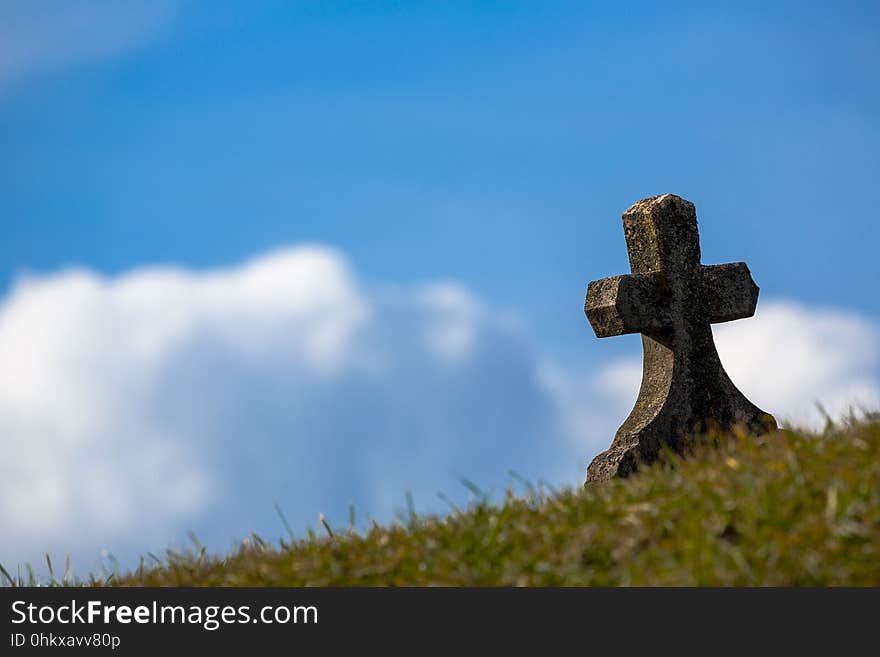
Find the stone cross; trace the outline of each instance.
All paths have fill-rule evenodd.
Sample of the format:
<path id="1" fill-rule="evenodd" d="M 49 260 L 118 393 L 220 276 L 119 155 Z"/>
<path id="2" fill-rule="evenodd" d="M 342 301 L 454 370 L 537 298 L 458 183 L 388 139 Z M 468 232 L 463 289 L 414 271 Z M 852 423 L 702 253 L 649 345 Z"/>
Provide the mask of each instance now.
<path id="1" fill-rule="evenodd" d="M 664 444 L 676 452 L 687 453 L 697 436 L 711 430 L 727 430 L 738 425 L 756 436 L 777 428 L 774 418 L 751 403 L 731 382 L 718 357 L 710 324 L 753 316 L 759 291 L 745 263 L 701 265 L 695 205 L 677 196 L 667 194 L 638 201 L 623 214 L 623 224 L 632 273 L 589 283 L 584 311 L 598 338 L 641 332 L 644 356 L 641 387 L 633 409 L 616 434 L 611 447 L 593 460 L 587 471 L 586 483 L 630 475 L 640 464 L 655 461 Z"/>

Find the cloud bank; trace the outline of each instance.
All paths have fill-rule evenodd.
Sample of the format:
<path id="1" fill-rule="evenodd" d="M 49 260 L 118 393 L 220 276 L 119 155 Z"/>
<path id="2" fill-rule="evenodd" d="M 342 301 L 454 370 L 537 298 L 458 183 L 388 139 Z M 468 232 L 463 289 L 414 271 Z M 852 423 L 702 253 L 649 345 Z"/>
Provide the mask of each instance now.
<path id="1" fill-rule="evenodd" d="M 222 550 L 252 530 L 277 536 L 281 527 L 272 505 L 278 502 L 297 529 L 313 524 L 319 510 L 344 523 L 351 501 L 361 512 L 387 519 L 410 490 L 421 507 L 436 501 L 436 491 L 462 489 L 456 478 L 464 475 L 482 483 L 502 481 L 508 469 L 557 477 L 560 452 L 573 456 L 560 428 L 554 400 L 539 380 L 533 348 L 511 323 L 495 317 L 466 289 L 451 283 L 369 291 L 362 288 L 339 252 L 308 246 L 276 252 L 227 270 L 197 273 L 171 268 L 144 269 L 109 280 L 84 269 L 19 282 L 0 308 L 0 421 L 5 457 L 0 468 L 4 563 L 36 558 L 47 548 L 56 554 L 89 555 L 104 547 L 121 557 L 167 546 L 190 528 L 207 544 Z"/>
<path id="2" fill-rule="evenodd" d="M 836 419 L 855 413 L 880 408 L 880 383 L 877 378 L 880 361 L 880 330 L 875 324 L 856 314 L 833 309 L 808 307 L 794 302 L 775 300 L 760 304 L 755 318 L 744 321 L 713 325 L 715 340 L 723 365 L 734 383 L 747 397 L 763 409 L 774 414 L 779 422 L 784 425 L 820 429 L 828 415 Z M 606 387 L 622 396 L 637 390 L 641 375 L 641 361 L 634 357 L 614 362 L 602 371 L 600 379 Z"/>
<path id="3" fill-rule="evenodd" d="M 636 357 L 610 362 L 592 372 L 573 372 L 552 363 L 516 323 L 456 283 L 435 283 L 404 288 L 363 286 L 342 254 L 326 247 L 302 246 L 270 253 L 235 267 L 199 272 L 169 267 L 140 269 L 118 277 L 104 277 L 84 269 L 19 280 L 0 306 L 0 427 L 4 457 L 0 463 L 0 559 L 7 567 L 50 551 L 57 559 L 70 552 L 79 571 L 95 569 L 97 554 L 105 548 L 129 565 L 137 555 L 177 545 L 190 529 L 210 548 L 221 551 L 253 530 L 272 538 L 284 533 L 272 505 L 278 502 L 296 530 L 313 524 L 319 510 L 339 524 L 347 522 L 349 503 L 354 503 L 362 523 L 372 516 L 387 521 L 410 490 L 420 510 L 444 510 L 435 493 L 465 494 L 458 478 L 464 476 L 488 487 L 508 484 L 508 470 L 557 483 L 578 483 L 590 458 L 607 444 L 635 398 L 641 365 Z M 878 327 L 854 315 L 778 302 L 761 304 L 757 319 L 717 327 L 719 351 L 735 382 L 754 402 L 784 418 L 817 421 L 811 402 L 880 404 L 877 368 Z"/>

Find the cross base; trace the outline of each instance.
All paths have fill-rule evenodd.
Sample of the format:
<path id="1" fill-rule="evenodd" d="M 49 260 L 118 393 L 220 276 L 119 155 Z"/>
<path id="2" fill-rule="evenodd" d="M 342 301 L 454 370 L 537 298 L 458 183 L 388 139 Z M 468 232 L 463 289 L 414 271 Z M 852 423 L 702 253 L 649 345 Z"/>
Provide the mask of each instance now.
<path id="1" fill-rule="evenodd" d="M 587 470 L 585 485 L 618 477 L 625 477 L 637 471 L 640 465 L 649 464 L 657 460 L 664 446 L 679 454 L 685 455 L 693 450 L 702 435 L 715 431 L 727 432 L 736 428 L 756 437 L 777 429 L 775 418 L 750 402 L 732 383 L 723 368 L 713 344 L 709 327 L 705 325 L 703 338 L 708 340 L 700 357 L 687 359 L 675 347 L 675 336 L 670 332 L 658 332 L 652 335 L 643 335 L 644 364 L 642 384 L 633 410 L 617 432 L 610 448 L 594 458 Z"/>

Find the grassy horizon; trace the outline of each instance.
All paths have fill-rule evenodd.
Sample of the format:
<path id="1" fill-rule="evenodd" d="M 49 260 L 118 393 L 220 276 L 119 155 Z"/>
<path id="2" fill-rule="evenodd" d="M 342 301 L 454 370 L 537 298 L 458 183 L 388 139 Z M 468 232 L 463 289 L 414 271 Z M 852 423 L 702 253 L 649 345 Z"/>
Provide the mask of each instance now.
<path id="1" fill-rule="evenodd" d="M 172 553 L 130 572 L 76 579 L 68 572 L 57 579 L 49 561 L 50 585 L 192 586 L 525 585 L 880 585 L 880 413 L 838 424 L 829 423 L 822 432 L 782 430 L 757 439 L 741 435 L 719 436 L 688 459 L 672 456 L 632 477 L 589 488 L 552 491 L 526 484 L 525 494 L 510 492 L 497 504 L 478 496 L 470 506 L 443 516 L 418 516 L 412 509 L 407 520 L 359 532 L 352 528 L 334 531 L 325 523 L 326 532 L 269 544 L 255 535 L 227 555 L 210 555 L 203 549 Z M 8 585 L 34 585 L 35 578 L 3 572 Z"/>

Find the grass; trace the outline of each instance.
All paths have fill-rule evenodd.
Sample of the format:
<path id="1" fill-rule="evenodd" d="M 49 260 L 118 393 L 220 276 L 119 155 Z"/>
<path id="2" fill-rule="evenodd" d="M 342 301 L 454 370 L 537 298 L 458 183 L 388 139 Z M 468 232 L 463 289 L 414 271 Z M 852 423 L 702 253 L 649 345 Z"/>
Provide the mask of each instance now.
<path id="1" fill-rule="evenodd" d="M 830 423 L 823 432 L 782 431 L 757 439 L 734 435 L 714 439 L 715 448 L 706 447 L 687 460 L 673 456 L 631 478 L 584 490 L 509 492 L 501 503 L 479 500 L 444 517 L 420 517 L 411 510 L 408 521 L 386 526 L 375 525 L 365 533 L 327 529 L 326 533 L 271 545 L 255 537 L 228 556 L 210 556 L 203 550 L 174 555 L 128 574 L 89 578 L 90 584 L 185 586 L 471 585 L 880 585 L 880 415 L 836 425 Z M 19 575 L 13 582 L 26 583 Z"/>

